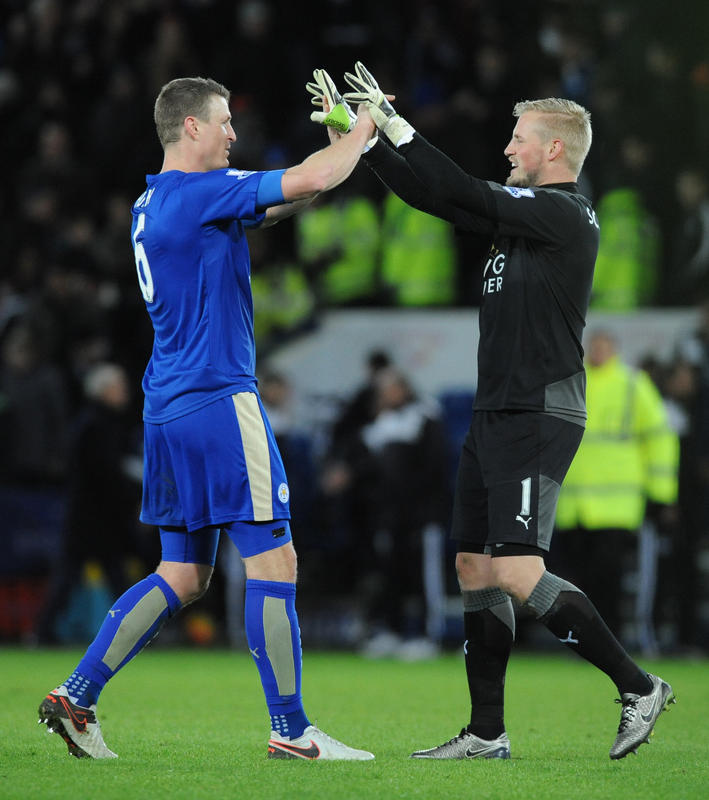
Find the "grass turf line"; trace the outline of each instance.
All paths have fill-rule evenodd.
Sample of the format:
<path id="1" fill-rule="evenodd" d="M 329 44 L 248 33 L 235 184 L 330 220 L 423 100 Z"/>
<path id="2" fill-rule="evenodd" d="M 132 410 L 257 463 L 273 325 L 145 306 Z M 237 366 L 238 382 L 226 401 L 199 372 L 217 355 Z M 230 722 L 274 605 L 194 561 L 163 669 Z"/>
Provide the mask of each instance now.
<path id="1" fill-rule="evenodd" d="M 103 694 L 98 708 L 105 741 L 121 758 L 108 761 L 78 760 L 68 756 L 63 741 L 36 724 L 36 710 L 43 694 L 67 676 L 79 658 L 79 651 L 0 649 L 2 680 L 0 714 L 0 795 L 1 799 L 97 797 L 101 799 L 199 800 L 232 797 L 282 799 L 474 798 L 480 800 L 625 798 L 643 800 L 690 800 L 707 797 L 709 750 L 706 733 L 709 707 L 709 662 L 662 660 L 644 664 L 672 683 L 679 703 L 660 717 L 652 744 L 640 747 L 639 754 L 613 763 L 608 756 L 620 716 L 620 706 L 613 703 L 615 689 L 606 677 L 579 659 L 514 653 L 508 672 L 506 725 L 513 747 L 510 761 L 433 762 L 408 759 L 411 750 L 436 745 L 456 734 L 469 714 L 462 657 L 454 655 L 412 664 L 390 661 L 368 661 L 351 654 L 305 653 L 303 690 L 306 709 L 312 721 L 337 738 L 376 753 L 375 763 L 310 763 L 266 760 L 268 719 L 256 670 L 248 654 L 222 651 L 175 651 L 150 648 L 114 678 Z"/>

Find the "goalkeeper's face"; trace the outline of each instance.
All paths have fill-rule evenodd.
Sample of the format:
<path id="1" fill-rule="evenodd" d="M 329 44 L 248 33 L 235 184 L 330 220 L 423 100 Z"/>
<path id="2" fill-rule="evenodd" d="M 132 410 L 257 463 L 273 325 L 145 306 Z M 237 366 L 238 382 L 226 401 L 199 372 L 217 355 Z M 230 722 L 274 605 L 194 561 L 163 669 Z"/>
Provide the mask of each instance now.
<path id="1" fill-rule="evenodd" d="M 511 165 L 511 170 L 505 185 L 523 188 L 540 185 L 544 180 L 545 154 L 546 150 L 535 123 L 535 113 L 525 113 L 520 117 L 515 127 L 510 141 L 504 151 Z"/>

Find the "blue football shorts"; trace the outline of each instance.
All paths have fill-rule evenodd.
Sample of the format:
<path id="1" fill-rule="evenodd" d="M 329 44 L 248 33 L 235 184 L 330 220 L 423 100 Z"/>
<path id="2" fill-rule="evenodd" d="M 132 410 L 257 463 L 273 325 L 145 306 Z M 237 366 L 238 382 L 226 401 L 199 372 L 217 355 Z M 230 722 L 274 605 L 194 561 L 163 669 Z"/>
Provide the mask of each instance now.
<path id="1" fill-rule="evenodd" d="M 282 546 L 292 540 L 289 520 L 283 519 L 266 522 L 236 522 L 230 523 L 222 528 L 209 528 L 193 531 L 182 529 L 160 529 L 160 535 L 162 551 L 160 558 L 164 561 L 200 564 L 212 566 L 216 563 L 220 534 L 223 531 L 229 535 L 243 558 L 251 557 Z"/>
<path id="2" fill-rule="evenodd" d="M 144 471 L 141 521 L 162 528 L 184 528 L 189 532 L 211 527 L 220 528 L 236 522 L 264 522 L 290 519 L 289 490 L 282 459 L 260 398 L 256 392 L 247 391 L 225 397 L 180 418 L 162 424 L 144 423 Z"/>

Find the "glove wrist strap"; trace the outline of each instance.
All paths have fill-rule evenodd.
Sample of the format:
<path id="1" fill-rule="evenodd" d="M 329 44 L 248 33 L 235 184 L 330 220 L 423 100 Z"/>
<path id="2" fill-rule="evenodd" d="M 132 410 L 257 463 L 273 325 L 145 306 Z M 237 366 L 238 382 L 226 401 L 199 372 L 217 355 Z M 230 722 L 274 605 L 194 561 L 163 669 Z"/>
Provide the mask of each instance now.
<path id="1" fill-rule="evenodd" d="M 382 131 L 392 143 L 397 148 L 404 144 L 411 142 L 415 133 L 415 129 L 400 115 L 397 115 L 388 119 L 386 123 L 382 128 Z"/>

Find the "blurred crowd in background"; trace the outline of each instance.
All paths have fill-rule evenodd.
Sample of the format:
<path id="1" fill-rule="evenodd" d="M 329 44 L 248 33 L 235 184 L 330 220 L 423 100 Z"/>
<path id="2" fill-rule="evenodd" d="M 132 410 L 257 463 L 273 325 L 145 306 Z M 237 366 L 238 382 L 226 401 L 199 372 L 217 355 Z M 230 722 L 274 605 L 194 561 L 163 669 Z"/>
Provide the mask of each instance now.
<path id="1" fill-rule="evenodd" d="M 626 313 L 646 306 L 704 307 L 703 323 L 669 363 L 647 362 L 687 452 L 691 491 L 707 492 L 709 470 L 703 445 L 709 411 L 709 157 L 705 141 L 709 118 L 709 4 L 693 2 L 691 13 L 671 15 L 660 0 L 448 0 L 313 0 L 307 3 L 269 0 L 5 0 L 0 11 L 0 97 L 6 177 L 0 199 L 0 491 L 4 528 L 13 533 L 15 571 L 39 582 L 10 589 L 0 570 L 0 601 L 26 607 L 28 619 L 0 625 L 0 638 L 34 630 L 41 640 L 57 634 L 57 621 L 35 599 L 49 592 L 51 610 L 77 580 L 74 568 L 87 562 L 112 592 L 133 577 L 129 558 L 118 571 L 111 555 L 119 549 L 142 564 L 157 559 L 157 537 L 135 522 L 140 493 L 140 383 L 153 335 L 137 284 L 129 235 L 130 206 L 163 158 L 151 119 L 154 99 L 164 82 L 184 74 L 210 76 L 228 86 L 237 141 L 232 148 L 232 165 L 250 169 L 282 168 L 297 163 L 327 141 L 325 131 L 309 121 L 310 103 L 303 86 L 315 67 L 325 67 L 336 80 L 358 60 L 364 62 L 418 130 L 475 176 L 503 182 L 509 168 L 503 152 L 513 126 L 512 107 L 517 100 L 559 95 L 578 101 L 592 111 L 594 143 L 580 182 L 593 201 L 603 230 L 591 308 Z M 250 233 L 259 363 L 283 343 L 315 327 L 323 309 L 359 307 L 415 308 L 476 307 L 480 301 L 481 243 L 397 201 L 362 165 L 348 182 L 306 212 L 270 231 Z M 365 556 L 352 529 L 370 528 L 374 558 L 407 566 L 397 555 L 396 525 L 417 525 L 425 552 L 444 550 L 452 467 L 439 410 L 416 396 L 410 381 L 380 352 L 371 365 L 386 370 L 374 402 L 345 407 L 326 433 L 328 446 L 313 454 L 305 441 L 282 442 L 294 496 L 318 498 L 322 514 L 298 527 L 301 554 L 311 538 L 314 568 L 334 586 L 359 587 L 373 608 L 400 619 L 408 612 L 391 600 L 410 577 L 369 571 L 360 563 Z M 429 574 L 420 579 L 428 607 L 418 614 L 429 634 L 443 625 L 440 601 L 451 575 Z M 386 449 L 388 425 L 375 419 L 388 406 L 409 409 L 407 448 Z M 261 376 L 264 399 L 275 411 L 288 390 L 279 375 Z M 36 560 L 55 520 L 60 519 L 64 554 Z M 412 504 L 415 524 L 398 514 L 416 496 L 428 499 L 425 509 Z M 35 538 L 34 547 L 22 544 L 22 532 Z"/>

